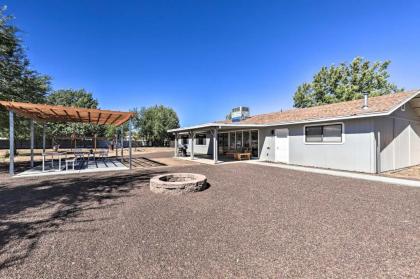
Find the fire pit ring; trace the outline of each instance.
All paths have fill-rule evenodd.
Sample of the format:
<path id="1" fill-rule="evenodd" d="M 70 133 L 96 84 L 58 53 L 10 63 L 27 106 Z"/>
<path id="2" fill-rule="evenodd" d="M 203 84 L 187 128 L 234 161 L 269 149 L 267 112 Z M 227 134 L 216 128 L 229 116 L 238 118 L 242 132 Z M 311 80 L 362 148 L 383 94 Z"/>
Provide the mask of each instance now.
<path id="1" fill-rule="evenodd" d="M 206 176 L 200 174 L 188 173 L 171 173 L 153 177 L 150 181 L 150 191 L 157 193 L 178 194 L 182 194 L 194 192 L 201 191 L 205 189 L 207 185 L 207 181 Z"/>

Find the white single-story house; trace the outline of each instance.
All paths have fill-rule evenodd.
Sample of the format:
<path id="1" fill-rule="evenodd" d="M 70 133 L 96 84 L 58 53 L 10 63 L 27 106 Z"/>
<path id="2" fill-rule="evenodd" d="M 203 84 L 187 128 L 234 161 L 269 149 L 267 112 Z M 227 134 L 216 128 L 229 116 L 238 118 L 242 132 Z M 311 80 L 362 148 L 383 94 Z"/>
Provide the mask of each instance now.
<path id="1" fill-rule="evenodd" d="M 235 151 L 251 153 L 253 158 L 258 160 L 305 166 L 371 173 L 378 173 L 407 167 L 420 164 L 420 90 L 389 94 L 350 101 L 307 108 L 295 109 L 246 117 L 238 122 L 226 121 L 220 121 L 175 129 L 168 131 L 175 134 L 176 141 L 175 148 L 175 156 L 179 155 L 177 146 L 184 145 L 192 159 L 196 156 L 204 155 L 212 157 L 215 163 L 220 161 L 226 153 Z"/>

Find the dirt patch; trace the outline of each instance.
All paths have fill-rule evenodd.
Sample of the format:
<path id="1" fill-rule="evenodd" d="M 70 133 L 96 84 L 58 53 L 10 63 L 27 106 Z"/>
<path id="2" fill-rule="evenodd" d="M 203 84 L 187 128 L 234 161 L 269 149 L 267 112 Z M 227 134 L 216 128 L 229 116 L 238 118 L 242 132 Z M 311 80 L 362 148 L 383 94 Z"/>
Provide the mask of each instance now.
<path id="1" fill-rule="evenodd" d="M 384 176 L 392 177 L 409 179 L 414 180 L 420 180 L 420 165 L 419 165 L 407 168 L 405 168 L 400 170 L 387 172 L 383 173 Z"/>
<path id="2" fill-rule="evenodd" d="M 295 171 L 271 167 L 239 163 L 215 165 L 193 165 L 97 174 L 48 177 L 33 179 L 12 179 L 0 184 L 0 278 L 309 278 L 376 278 L 380 277 L 407 278 L 418 278 L 420 262 L 420 189 L 346 178 Z M 205 175 L 212 187 L 198 194 L 176 196 L 156 195 L 149 190 L 150 177 L 171 172 L 191 172 Z"/>

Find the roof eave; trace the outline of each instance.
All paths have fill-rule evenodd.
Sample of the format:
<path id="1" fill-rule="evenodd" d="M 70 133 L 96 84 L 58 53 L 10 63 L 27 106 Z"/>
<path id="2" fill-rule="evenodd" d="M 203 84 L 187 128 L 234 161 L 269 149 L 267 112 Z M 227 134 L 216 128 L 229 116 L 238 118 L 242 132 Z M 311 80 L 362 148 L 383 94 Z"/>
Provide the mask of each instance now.
<path id="1" fill-rule="evenodd" d="M 169 130 L 167 132 L 182 132 L 200 129 L 204 128 L 217 127 L 266 127 L 281 126 L 299 124 L 315 123 L 324 122 L 338 121 L 351 119 L 366 118 L 373 117 L 388 116 L 395 112 L 398 108 L 407 103 L 420 94 L 420 90 L 417 90 L 410 96 L 393 107 L 390 110 L 382 112 L 367 113 L 363 114 L 351 115 L 337 117 L 325 118 L 310 119 L 297 121 L 277 122 L 261 124 L 244 123 L 240 124 L 226 123 L 208 123 L 201 125 L 194 126 Z"/>

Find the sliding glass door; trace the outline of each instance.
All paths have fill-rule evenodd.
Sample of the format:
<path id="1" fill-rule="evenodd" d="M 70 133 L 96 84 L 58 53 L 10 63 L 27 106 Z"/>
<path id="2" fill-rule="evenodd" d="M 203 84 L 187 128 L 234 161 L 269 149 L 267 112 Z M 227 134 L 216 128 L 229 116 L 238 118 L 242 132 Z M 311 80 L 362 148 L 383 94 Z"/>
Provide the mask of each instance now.
<path id="1" fill-rule="evenodd" d="M 251 152 L 253 157 L 258 157 L 259 153 L 258 148 L 259 143 L 258 145 L 259 138 L 258 140 L 258 130 L 252 130 L 251 133 Z"/>
<path id="2" fill-rule="evenodd" d="M 250 152 L 253 157 L 258 157 L 259 147 L 259 135 L 258 130 L 240 130 L 242 131 L 223 132 L 218 134 L 218 144 L 219 154 L 223 155 L 229 152 Z"/>
<path id="3" fill-rule="evenodd" d="M 219 133 L 218 136 L 218 146 L 219 154 L 223 154 L 223 153 L 228 151 L 229 149 L 229 134 L 227 133 Z"/>

